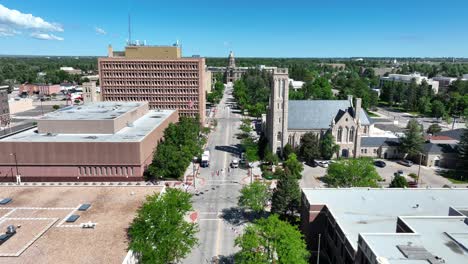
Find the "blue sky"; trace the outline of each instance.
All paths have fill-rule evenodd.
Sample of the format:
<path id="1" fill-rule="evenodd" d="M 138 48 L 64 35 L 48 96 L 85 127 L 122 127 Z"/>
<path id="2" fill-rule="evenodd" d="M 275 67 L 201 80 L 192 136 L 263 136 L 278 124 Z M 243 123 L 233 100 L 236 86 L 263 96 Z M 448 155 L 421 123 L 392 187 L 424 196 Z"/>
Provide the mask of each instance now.
<path id="1" fill-rule="evenodd" d="M 128 12 L 132 17 L 132 39 L 146 40 L 148 44 L 162 45 L 171 44 L 178 40 L 182 43 L 184 56 L 196 54 L 203 56 L 227 56 L 232 49 L 237 57 L 362 57 L 375 56 L 398 57 L 468 57 L 468 1 L 464 0 L 398 0 L 388 1 L 346 0 L 271 1 L 241 0 L 234 1 L 220 0 L 165 1 L 137 0 L 79 0 L 0 0 L 0 54 L 31 55 L 105 55 L 108 43 L 121 50 L 128 37 Z"/>

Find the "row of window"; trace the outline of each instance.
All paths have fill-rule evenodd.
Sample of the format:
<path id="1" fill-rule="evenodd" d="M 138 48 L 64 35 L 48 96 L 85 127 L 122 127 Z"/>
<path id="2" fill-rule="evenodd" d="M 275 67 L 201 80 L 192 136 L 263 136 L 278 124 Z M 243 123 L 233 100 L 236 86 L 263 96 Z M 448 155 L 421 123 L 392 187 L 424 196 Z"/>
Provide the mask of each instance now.
<path id="1" fill-rule="evenodd" d="M 103 93 L 108 94 L 147 94 L 145 95 L 152 94 L 195 94 L 193 95 L 198 94 L 198 89 L 196 88 L 189 89 L 185 88 L 156 88 L 149 89 L 147 88 L 130 89 L 124 88 L 107 88 L 107 87 L 102 89 Z"/>
<path id="2" fill-rule="evenodd" d="M 179 63 L 157 62 L 143 62 L 145 63 L 138 62 L 134 62 L 125 61 L 121 62 L 109 62 L 101 63 L 101 69 L 141 69 L 152 69 L 150 70 L 159 69 L 169 70 L 192 69 L 198 69 L 198 63 Z"/>
<path id="3" fill-rule="evenodd" d="M 132 167 L 79 167 L 79 175 L 82 176 L 133 176 L 134 172 Z"/>
<path id="4" fill-rule="evenodd" d="M 354 142 L 355 128 L 353 127 L 349 128 L 347 127 L 346 126 L 344 130 L 342 127 L 339 127 L 337 133 L 336 142 Z M 345 132 L 344 135 L 344 139 L 343 136 L 343 132 Z"/>
<path id="5" fill-rule="evenodd" d="M 189 72 L 176 72 L 172 73 L 162 72 L 123 72 L 107 71 L 103 71 L 102 73 L 102 77 L 117 78 L 121 77 L 126 78 L 198 78 L 199 76 L 198 72 L 197 71 Z"/>
<path id="6" fill-rule="evenodd" d="M 144 96 L 134 96 L 132 97 L 136 99 L 136 101 L 146 101 L 162 103 L 178 102 L 181 104 L 188 104 L 189 102 L 193 102 L 190 104 L 198 104 L 198 98 L 196 97 L 175 96 L 167 97 L 160 97 L 152 96 L 154 97 Z M 105 99 L 107 100 L 111 100 L 124 101 L 129 99 L 126 97 L 121 97 L 113 95 L 105 95 Z"/>
<path id="7" fill-rule="evenodd" d="M 368 153 L 367 149 L 368 150 L 367 148 L 362 148 L 361 150 L 361 154 L 367 154 Z M 373 150 L 373 154 L 377 154 L 377 149 L 374 148 Z"/>
<path id="8" fill-rule="evenodd" d="M 157 85 L 162 86 L 160 85 L 167 86 L 198 86 L 198 80 L 184 81 L 166 81 L 168 80 L 162 81 L 146 81 L 124 80 L 109 80 L 103 79 L 103 84 L 101 85 L 107 85 L 134 86 L 153 86 Z"/>

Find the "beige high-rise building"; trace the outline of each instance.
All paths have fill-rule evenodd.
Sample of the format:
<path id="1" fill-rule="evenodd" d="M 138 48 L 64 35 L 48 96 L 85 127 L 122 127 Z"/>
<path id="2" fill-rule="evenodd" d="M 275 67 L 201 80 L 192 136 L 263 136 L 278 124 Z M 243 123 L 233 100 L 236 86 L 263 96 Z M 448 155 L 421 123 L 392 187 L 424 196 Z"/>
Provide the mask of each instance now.
<path id="1" fill-rule="evenodd" d="M 96 83 L 95 81 L 91 81 L 89 82 L 85 82 L 82 84 L 83 92 L 83 97 L 84 103 L 88 103 L 101 101 L 100 100 L 100 95 L 97 94 L 96 89 Z"/>
<path id="2" fill-rule="evenodd" d="M 100 58 L 98 62 L 99 66 L 101 93 L 102 101 L 148 101 L 151 109 L 178 109 L 180 116 L 199 116 L 202 123 L 205 116 L 205 90 L 206 80 L 205 59 L 197 57 L 189 58 L 181 57 L 182 52 L 179 46 L 133 46 L 126 47 L 124 52 L 115 52 L 110 45 L 108 51 L 108 58 Z"/>

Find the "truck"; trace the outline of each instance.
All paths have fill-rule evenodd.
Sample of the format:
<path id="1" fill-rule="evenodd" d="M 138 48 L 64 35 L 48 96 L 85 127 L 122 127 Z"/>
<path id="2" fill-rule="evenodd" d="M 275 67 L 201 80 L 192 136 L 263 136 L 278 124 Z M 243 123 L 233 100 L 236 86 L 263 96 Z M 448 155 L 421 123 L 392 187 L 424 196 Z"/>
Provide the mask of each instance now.
<path id="1" fill-rule="evenodd" d="M 210 159 L 210 152 L 209 150 L 205 150 L 202 155 L 201 160 L 200 166 L 203 167 L 209 167 Z"/>

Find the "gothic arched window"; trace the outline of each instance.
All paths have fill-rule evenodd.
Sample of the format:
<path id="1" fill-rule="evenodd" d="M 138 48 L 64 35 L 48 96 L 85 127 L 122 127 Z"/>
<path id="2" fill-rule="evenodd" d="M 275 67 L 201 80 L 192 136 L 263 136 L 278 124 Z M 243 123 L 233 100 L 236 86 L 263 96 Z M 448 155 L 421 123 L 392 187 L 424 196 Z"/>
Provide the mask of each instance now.
<path id="1" fill-rule="evenodd" d="M 349 134 L 349 142 L 353 142 L 354 140 L 355 128 L 353 127 L 351 127 Z"/>
<path id="2" fill-rule="evenodd" d="M 336 140 L 337 142 L 341 142 L 342 141 L 342 137 L 343 129 L 344 128 L 340 127 L 339 126 L 337 134 L 337 138 Z"/>

